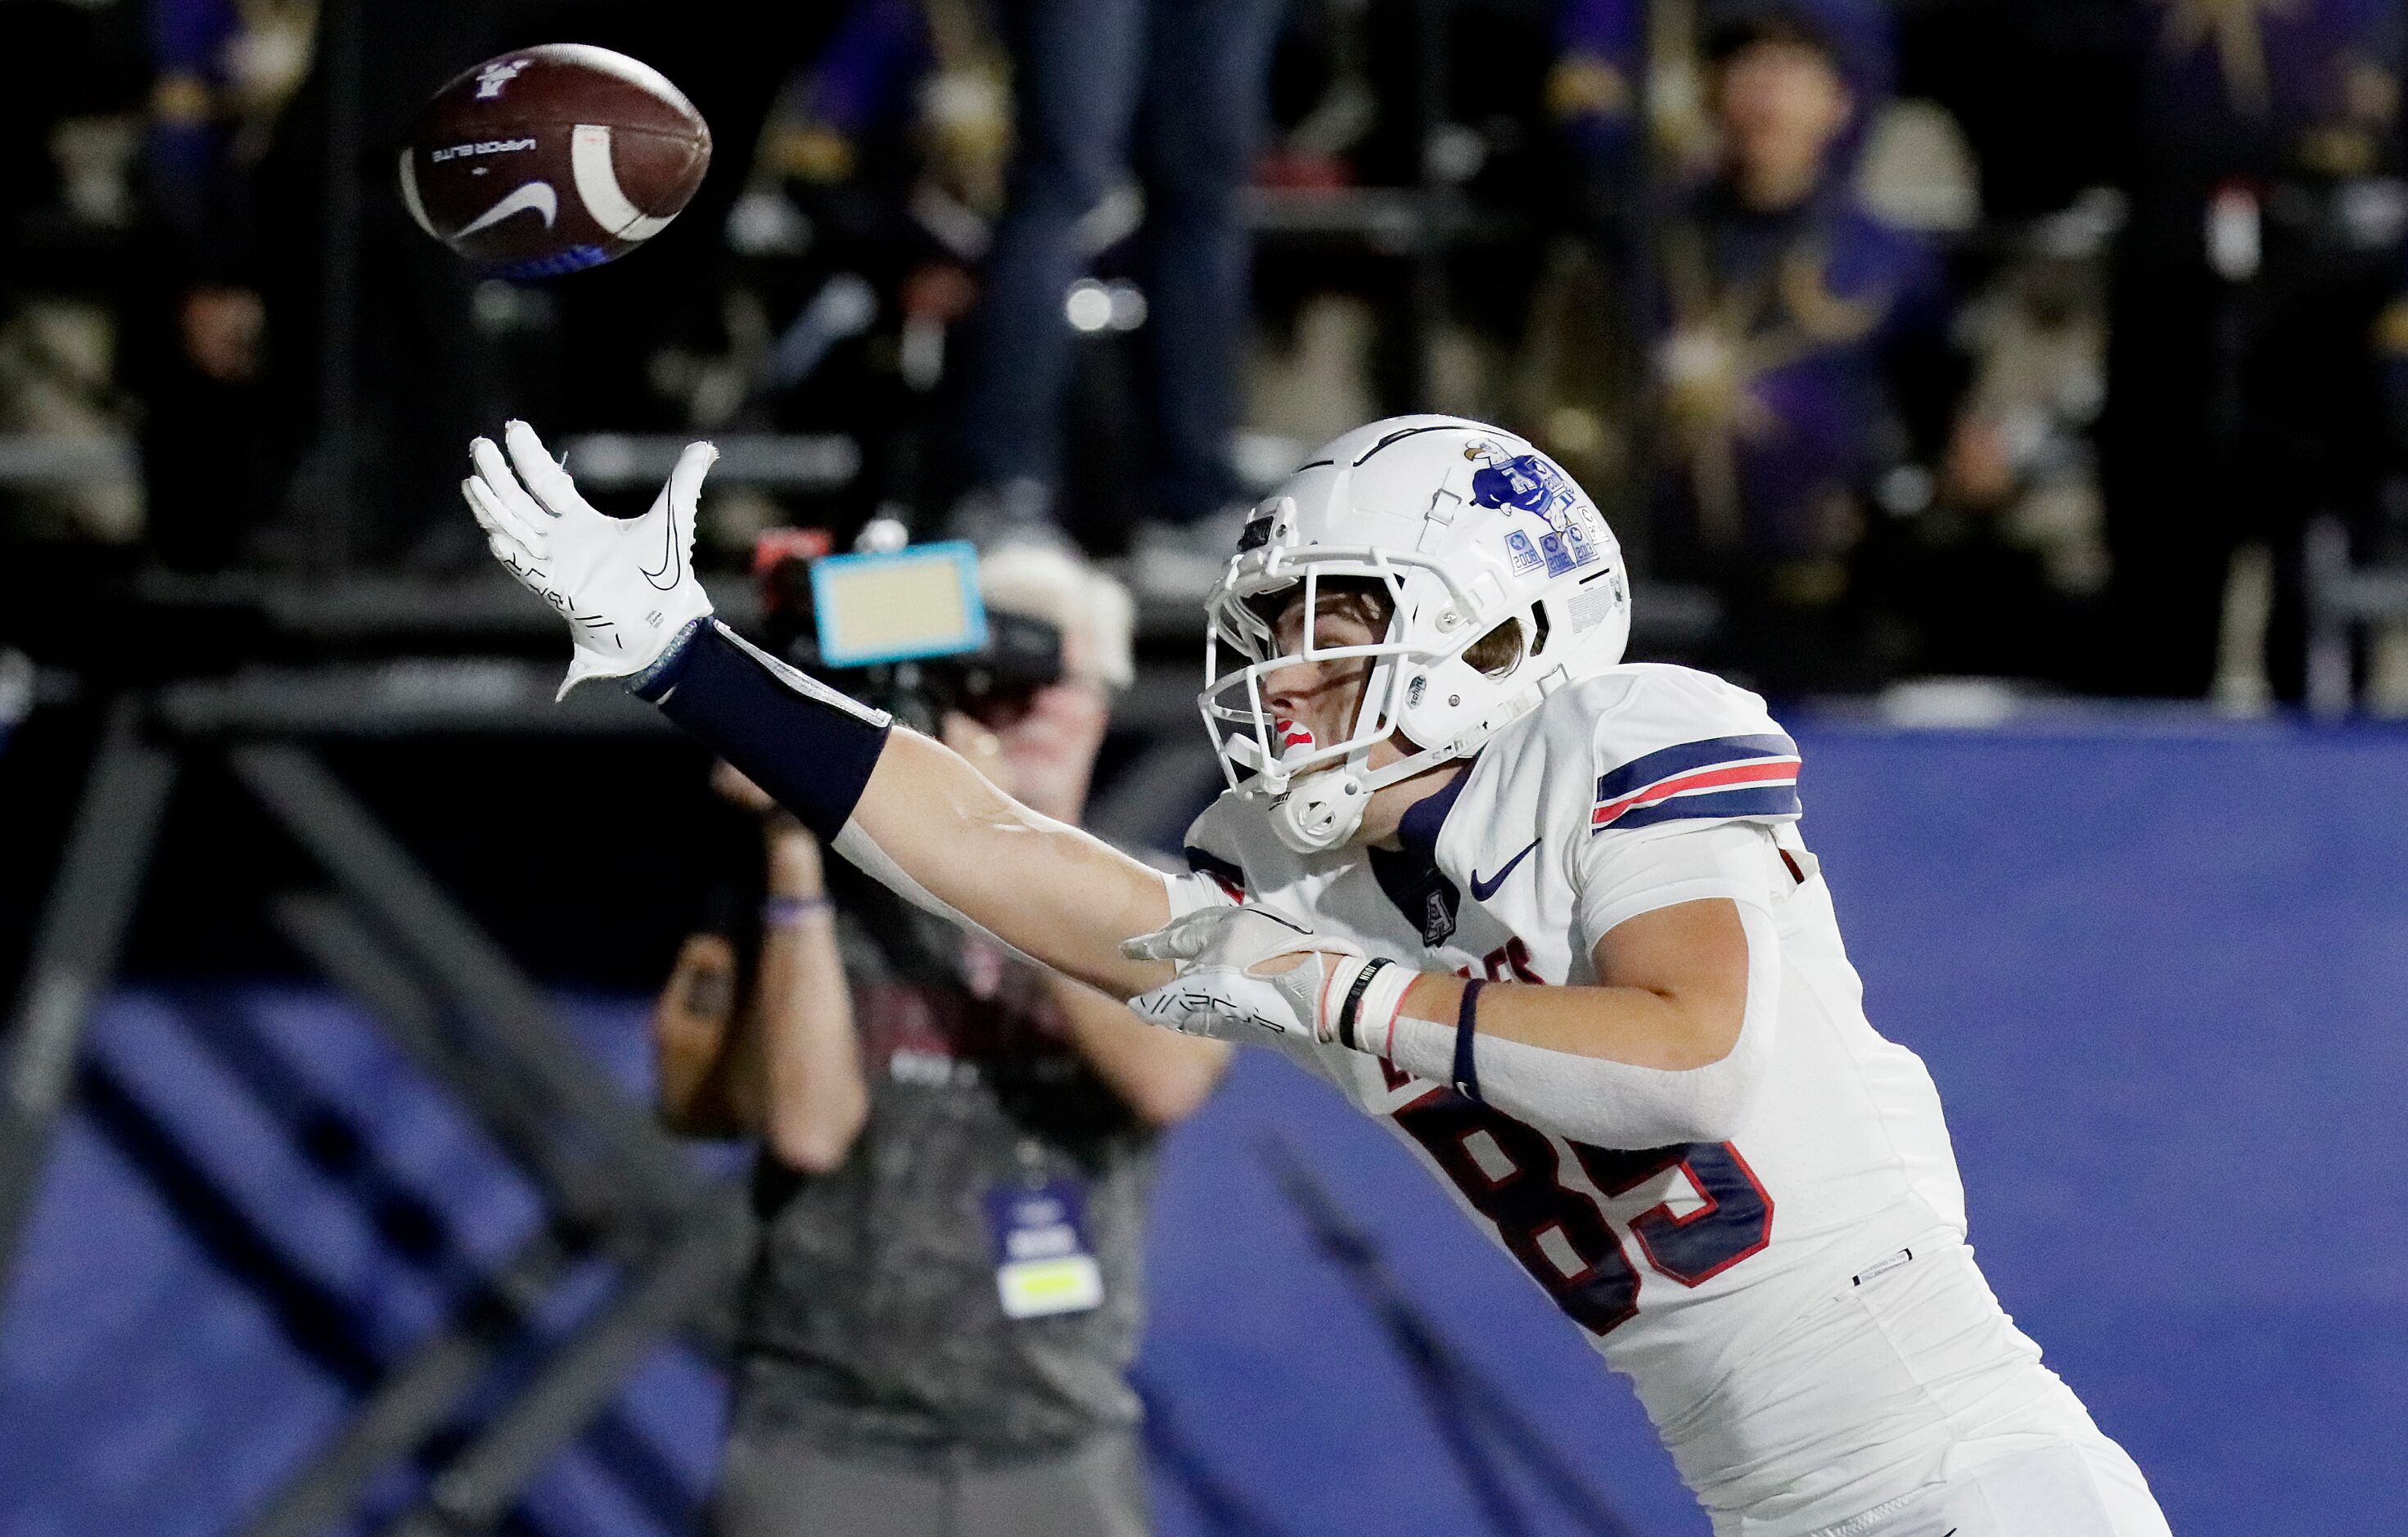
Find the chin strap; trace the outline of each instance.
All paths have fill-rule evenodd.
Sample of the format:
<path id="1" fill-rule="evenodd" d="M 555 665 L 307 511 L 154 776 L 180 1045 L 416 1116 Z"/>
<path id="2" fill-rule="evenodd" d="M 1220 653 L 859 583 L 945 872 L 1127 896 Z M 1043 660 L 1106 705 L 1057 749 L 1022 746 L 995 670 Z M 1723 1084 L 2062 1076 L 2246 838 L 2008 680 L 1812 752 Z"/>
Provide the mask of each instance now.
<path id="1" fill-rule="evenodd" d="M 1367 765 L 1372 744 L 1366 743 L 1348 754 L 1342 765 L 1295 781 L 1270 802 L 1273 828 L 1283 844 L 1298 854 L 1323 853 L 1344 845 L 1359 828 L 1369 798 L 1380 790 L 1449 762 L 1469 758 L 1498 732 L 1535 709 L 1550 690 L 1535 682 L 1498 704 L 1484 721 L 1440 746 L 1423 747 L 1383 768 L 1373 770 Z M 1364 708 L 1382 691 L 1392 690 L 1400 672 L 1390 659 L 1383 659 L 1367 686 Z M 1297 741 L 1293 722 L 1274 721 L 1275 733 L 1283 747 L 1310 752 L 1314 743 L 1309 731 Z M 1377 718 L 1387 720 L 1391 735 L 1398 733 L 1400 711 L 1383 708 Z"/>
<path id="2" fill-rule="evenodd" d="M 1274 829 L 1283 844 L 1297 853 L 1321 853 L 1342 846 L 1359 828 L 1369 799 L 1378 791 L 1447 763 L 1467 759 L 1472 753 L 1451 744 L 1444 748 L 1424 749 L 1376 771 L 1368 768 L 1369 747 L 1349 757 L 1344 765 L 1298 781 L 1270 803 L 1269 812 Z"/>
<path id="3" fill-rule="evenodd" d="M 1370 794 L 1376 788 L 1365 765 L 1369 749 L 1350 756 L 1343 765 L 1296 782 L 1269 809 L 1273 827 L 1280 840 L 1294 852 L 1307 854 L 1325 852 L 1343 845 L 1360 826 Z"/>

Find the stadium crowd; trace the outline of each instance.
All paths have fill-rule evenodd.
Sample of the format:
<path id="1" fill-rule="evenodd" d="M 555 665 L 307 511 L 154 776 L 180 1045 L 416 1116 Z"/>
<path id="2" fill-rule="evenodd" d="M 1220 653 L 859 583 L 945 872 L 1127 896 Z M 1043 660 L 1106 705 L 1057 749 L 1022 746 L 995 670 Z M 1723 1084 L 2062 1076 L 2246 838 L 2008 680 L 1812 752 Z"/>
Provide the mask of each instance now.
<path id="1" fill-rule="evenodd" d="M 854 528 L 881 510 L 987 544 L 1069 539 L 1127 566 L 1141 593 L 1198 591 L 1248 496 L 1312 442 L 1384 410 L 1459 410 L 1525 430 L 1599 496 L 1644 581 L 1711 592 L 1723 618 L 1695 655 L 1777 692 L 1864 690 L 1912 675 L 2000 674 L 2082 691 L 2261 702 L 2300 690 L 2303 530 L 2337 517 L 2365 560 L 2408 554 L 2408 203 L 2398 107 L 2408 9 L 2395 0 L 2232 6 L 2207 0 L 854 0 L 838 7 L 354 0 L 340 50 L 311 0 L 14 0 L 0 8 L 0 536 L 14 571 L 408 569 L 447 579 L 483 560 L 452 493 L 460 442 L 512 412 L 565 432 L 842 435 L 861 467 L 840 488 L 723 494 L 705 536 L 732 567 L 770 524 Z M 482 279 L 413 229 L 392 186 L 393 148 L 419 101 L 459 68 L 509 46 L 563 36 L 621 47 L 678 79 L 715 125 L 720 163 L 674 237 L 615 267 L 541 286 Z"/>

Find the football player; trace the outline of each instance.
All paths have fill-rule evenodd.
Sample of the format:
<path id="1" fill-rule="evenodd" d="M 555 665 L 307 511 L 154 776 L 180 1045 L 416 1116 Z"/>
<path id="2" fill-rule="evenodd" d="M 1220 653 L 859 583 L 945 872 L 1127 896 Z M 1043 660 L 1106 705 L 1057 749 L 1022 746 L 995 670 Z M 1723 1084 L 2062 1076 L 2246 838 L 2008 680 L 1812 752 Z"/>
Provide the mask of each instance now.
<path id="1" fill-rule="evenodd" d="M 1630 601 L 1616 540 L 1579 486 L 1525 440 L 1473 422 L 1425 415 L 1376 423 L 1330 443 L 1259 506 L 1211 602 L 1204 712 L 1230 782 L 1190 834 L 1192 875 L 1172 879 L 1008 799 L 953 754 L 759 653 L 716 622 L 688 563 L 696 496 L 713 451 L 694 445 L 646 517 L 624 523 L 594 513 L 523 423 L 475 446 L 466 494 L 500 559 L 569 620 L 576 653 L 566 683 L 615 676 L 753 778 L 846 857 L 907 898 L 1103 990 L 1167 1027 L 1279 1048 L 1383 1121 L 1634 1386 L 1720 1537 L 2162 1537 L 2167 1529 L 2143 1477 L 2001 1311 L 1966 1247 L 1963 1194 L 1934 1086 L 1918 1058 L 1869 1026 L 1815 856 L 1799 833 L 1798 751 L 1756 696 L 1700 671 L 1621 662 Z"/>

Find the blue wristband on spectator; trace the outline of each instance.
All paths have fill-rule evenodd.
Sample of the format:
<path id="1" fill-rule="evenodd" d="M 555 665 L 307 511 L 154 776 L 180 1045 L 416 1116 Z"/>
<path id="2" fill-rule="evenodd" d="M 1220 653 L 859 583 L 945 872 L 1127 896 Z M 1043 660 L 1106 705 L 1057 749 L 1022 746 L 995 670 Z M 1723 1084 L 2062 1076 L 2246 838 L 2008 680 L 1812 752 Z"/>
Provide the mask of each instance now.
<path id="1" fill-rule="evenodd" d="M 630 691 L 658 707 L 670 720 L 709 746 L 783 806 L 824 842 L 832 842 L 849 819 L 885 745 L 891 720 L 755 649 L 715 621 L 699 621 L 646 670 L 629 681 Z"/>
<path id="2" fill-rule="evenodd" d="M 1484 1102 L 1479 1091 L 1474 1047 L 1476 1033 L 1476 1007 L 1478 996 L 1486 984 L 1479 979 L 1466 982 L 1459 1008 L 1455 1044 L 1453 1074 L 1456 1089 L 1474 1102 Z"/>
<path id="3" fill-rule="evenodd" d="M 765 899 L 760 910 L 760 919 L 765 928 L 778 928 L 791 927 L 812 915 L 832 911 L 831 900 L 824 896 L 795 896 L 774 895 Z"/>

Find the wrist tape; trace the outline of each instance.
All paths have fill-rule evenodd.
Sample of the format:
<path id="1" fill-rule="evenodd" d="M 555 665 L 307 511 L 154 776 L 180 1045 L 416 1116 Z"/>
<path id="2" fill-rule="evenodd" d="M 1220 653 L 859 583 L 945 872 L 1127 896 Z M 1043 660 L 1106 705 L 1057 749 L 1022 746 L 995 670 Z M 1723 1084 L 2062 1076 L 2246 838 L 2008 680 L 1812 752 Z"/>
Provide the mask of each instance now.
<path id="1" fill-rule="evenodd" d="M 1348 958 L 1330 981 L 1329 995 L 1336 1002 L 1334 1018 L 1321 1023 L 1329 1035 L 1348 1048 L 1379 1056 L 1385 1052 L 1402 999 L 1421 973 L 1409 967 L 1383 958 Z"/>
<path id="2" fill-rule="evenodd" d="M 866 707 L 750 645 L 716 620 L 697 620 L 652 665 L 628 681 L 629 691 L 657 706 L 666 716 L 716 752 L 792 812 L 821 840 L 832 842 L 845 826 L 884 748 L 892 717 Z"/>

